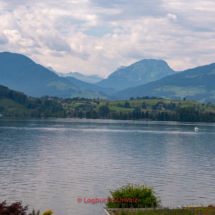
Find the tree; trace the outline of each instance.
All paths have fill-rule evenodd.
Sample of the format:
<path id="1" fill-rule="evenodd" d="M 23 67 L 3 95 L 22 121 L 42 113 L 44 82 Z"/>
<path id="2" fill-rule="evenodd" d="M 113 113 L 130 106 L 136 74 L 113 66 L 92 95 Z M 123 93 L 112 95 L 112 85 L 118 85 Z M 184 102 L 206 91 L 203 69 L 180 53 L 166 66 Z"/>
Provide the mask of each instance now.
<path id="1" fill-rule="evenodd" d="M 86 113 L 86 118 L 90 118 L 91 117 L 91 113 L 92 112 L 88 111 Z"/>
<path id="2" fill-rule="evenodd" d="M 109 114 L 110 110 L 108 106 L 103 105 L 103 106 L 100 107 L 99 110 L 101 116 L 104 117 L 105 117 Z"/>
<path id="3" fill-rule="evenodd" d="M 183 100 L 185 101 L 186 99 L 184 96 Z"/>
<path id="4" fill-rule="evenodd" d="M 146 111 L 145 116 L 145 118 L 149 118 L 149 113 L 150 112 Z"/>
<path id="5" fill-rule="evenodd" d="M 144 101 L 141 106 L 143 109 L 146 109 L 147 107 L 146 103 Z"/>
<path id="6" fill-rule="evenodd" d="M 124 105 L 124 108 L 130 108 L 130 105 L 128 101 L 126 101 Z"/>
<path id="7" fill-rule="evenodd" d="M 0 204 L 0 214 L 3 215 L 27 215 L 28 206 L 23 207 L 22 204 L 22 202 L 20 202 L 12 203 L 12 204 L 7 206 L 6 201 L 5 201 L 1 203 Z M 31 215 L 30 213 L 29 215 Z"/>
<path id="8" fill-rule="evenodd" d="M 51 116 L 51 114 L 49 110 L 47 108 L 43 114 L 44 118 L 47 118 Z"/>
<path id="9" fill-rule="evenodd" d="M 79 118 L 83 118 L 83 112 L 81 110 L 79 113 L 78 111 L 78 116 Z"/>
<path id="10" fill-rule="evenodd" d="M 135 111 L 137 112 L 141 112 L 141 108 L 139 107 L 135 107 Z"/>
<path id="11" fill-rule="evenodd" d="M 98 117 L 96 111 L 92 111 L 91 117 L 94 119 L 97 119 Z"/>

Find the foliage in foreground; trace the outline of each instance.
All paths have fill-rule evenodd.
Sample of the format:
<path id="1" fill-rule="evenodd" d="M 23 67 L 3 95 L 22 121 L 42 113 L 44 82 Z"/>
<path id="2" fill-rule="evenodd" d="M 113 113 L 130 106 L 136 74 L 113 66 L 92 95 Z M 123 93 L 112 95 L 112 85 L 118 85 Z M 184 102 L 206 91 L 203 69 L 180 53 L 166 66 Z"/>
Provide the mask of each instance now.
<path id="1" fill-rule="evenodd" d="M 27 215 L 27 209 L 28 211 L 28 206 L 23 207 L 21 202 L 12 203 L 12 204 L 7 206 L 6 201 L 5 201 L 1 203 L 0 204 L 0 215 Z M 28 215 L 32 215 L 30 214 L 28 214 Z"/>
<path id="2" fill-rule="evenodd" d="M 108 198 L 112 199 L 105 205 L 109 208 L 139 208 L 137 207 L 146 208 L 157 207 L 160 205 L 161 201 L 157 196 L 156 198 L 153 188 L 146 185 L 132 184 L 128 184 L 120 188 L 113 191 L 110 191 L 110 194 L 113 196 Z M 125 202 L 120 199 L 129 200 L 131 199 L 135 201 L 129 201 Z"/>
<path id="3" fill-rule="evenodd" d="M 42 215 L 52 215 L 53 213 L 50 209 L 49 211 L 45 211 Z"/>
<path id="4" fill-rule="evenodd" d="M 38 209 L 37 213 L 33 208 L 32 215 L 40 215 L 40 211 Z"/>
<path id="5" fill-rule="evenodd" d="M 32 213 L 27 214 L 28 206 L 23 207 L 22 204 L 22 202 L 17 202 L 10 204 L 12 205 L 7 205 L 6 201 L 5 201 L 1 203 L 0 204 L 0 215 L 39 215 L 40 213 L 39 209 L 37 212 L 33 209 Z M 54 213 L 50 210 L 45 212 L 44 211 L 43 215 L 51 215 Z"/>
<path id="6" fill-rule="evenodd" d="M 197 214 L 193 211 L 188 209 L 162 209 L 156 210 L 157 209 L 153 210 L 131 210 L 127 211 L 123 210 L 118 212 L 116 210 L 115 214 L 118 215 L 195 215 Z"/>

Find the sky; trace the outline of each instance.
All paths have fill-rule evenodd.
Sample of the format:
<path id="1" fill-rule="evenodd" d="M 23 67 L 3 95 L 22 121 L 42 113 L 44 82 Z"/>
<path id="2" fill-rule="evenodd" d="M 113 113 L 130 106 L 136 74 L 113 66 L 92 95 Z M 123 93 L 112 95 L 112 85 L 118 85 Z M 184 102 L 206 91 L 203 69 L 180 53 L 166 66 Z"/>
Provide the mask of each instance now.
<path id="1" fill-rule="evenodd" d="M 16 0 L 0 0 L 0 52 L 6 51 L 23 54 L 29 57 L 37 63 L 47 67 L 50 66 L 58 72 L 79 72 L 86 75 L 95 74 L 106 76 L 112 73 L 120 66 L 128 66 L 135 62 L 144 59 L 161 59 L 166 61 L 173 70 L 180 71 L 215 62 L 215 1 L 209 0 L 126 0 Z"/>

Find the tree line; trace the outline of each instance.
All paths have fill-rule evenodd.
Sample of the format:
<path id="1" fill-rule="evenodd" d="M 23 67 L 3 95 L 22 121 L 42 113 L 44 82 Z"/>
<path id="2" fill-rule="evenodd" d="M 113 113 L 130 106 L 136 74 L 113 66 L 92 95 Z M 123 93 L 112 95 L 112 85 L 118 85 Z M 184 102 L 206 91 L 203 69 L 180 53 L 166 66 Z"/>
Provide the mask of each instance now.
<path id="1" fill-rule="evenodd" d="M 73 115 L 71 116 L 80 118 L 97 119 L 106 118 L 104 119 L 126 120 L 143 120 L 164 121 L 170 121 L 191 122 L 215 122 L 215 113 L 211 112 L 202 112 L 198 111 L 193 107 L 191 107 L 177 108 L 177 110 L 173 112 L 162 111 L 145 111 L 135 110 L 128 112 L 118 112 L 110 111 L 109 107 L 104 105 L 99 108 L 99 111 L 92 110 L 82 111 L 74 111 Z"/>

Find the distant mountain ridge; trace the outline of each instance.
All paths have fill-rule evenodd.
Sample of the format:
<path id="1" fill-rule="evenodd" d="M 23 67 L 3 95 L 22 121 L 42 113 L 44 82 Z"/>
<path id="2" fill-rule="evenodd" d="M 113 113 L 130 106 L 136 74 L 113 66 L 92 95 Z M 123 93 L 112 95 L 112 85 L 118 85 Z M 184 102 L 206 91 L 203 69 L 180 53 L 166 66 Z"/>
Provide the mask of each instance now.
<path id="1" fill-rule="evenodd" d="M 133 87 L 151 82 L 151 81 L 155 81 L 169 75 L 175 74 L 174 70 L 171 69 L 165 61 L 161 60 L 148 59 L 144 59 L 131 65 L 127 67 L 120 67 L 107 78 L 95 84 L 104 87 L 115 88 L 117 91 L 125 89 L 131 87 Z"/>
<path id="2" fill-rule="evenodd" d="M 101 97 L 99 98 L 105 97 L 100 94 L 82 90 L 77 86 L 66 78 L 64 77 L 60 77 L 55 73 L 44 67 L 36 63 L 29 58 L 23 55 L 7 52 L 2 52 L 0 55 L 0 84 L 10 88 L 10 89 L 22 92 L 29 96 L 40 97 L 45 95 L 63 97 L 74 97 L 76 96 L 93 98 Z"/>
<path id="3" fill-rule="evenodd" d="M 113 99 L 128 99 L 131 97 L 135 97 L 150 96 L 161 97 L 171 99 L 182 99 L 185 97 L 186 99 L 193 100 L 201 102 L 207 102 L 211 101 L 211 102 L 215 103 L 215 63 L 212 64 L 198 67 L 191 69 L 186 70 L 163 78 L 159 80 L 135 87 L 126 89 L 122 91 L 113 94 Z"/>
<path id="4" fill-rule="evenodd" d="M 63 73 L 57 72 L 50 67 L 47 67 L 49 70 L 54 72 L 60 76 L 61 77 L 73 77 L 79 80 L 93 84 L 98 82 L 102 80 L 103 80 L 103 78 L 95 74 L 93 75 L 89 75 L 89 76 L 81 74 L 82 73 L 75 72 Z"/>
<path id="5" fill-rule="evenodd" d="M 110 95 L 114 93 L 115 91 L 115 89 L 111 88 L 106 88 L 98 86 L 94 84 L 88 83 L 77 79 L 73 77 L 65 77 L 77 86 L 82 89 L 85 90 L 91 91 L 98 92 L 101 94 L 106 93 L 104 94 Z"/>

